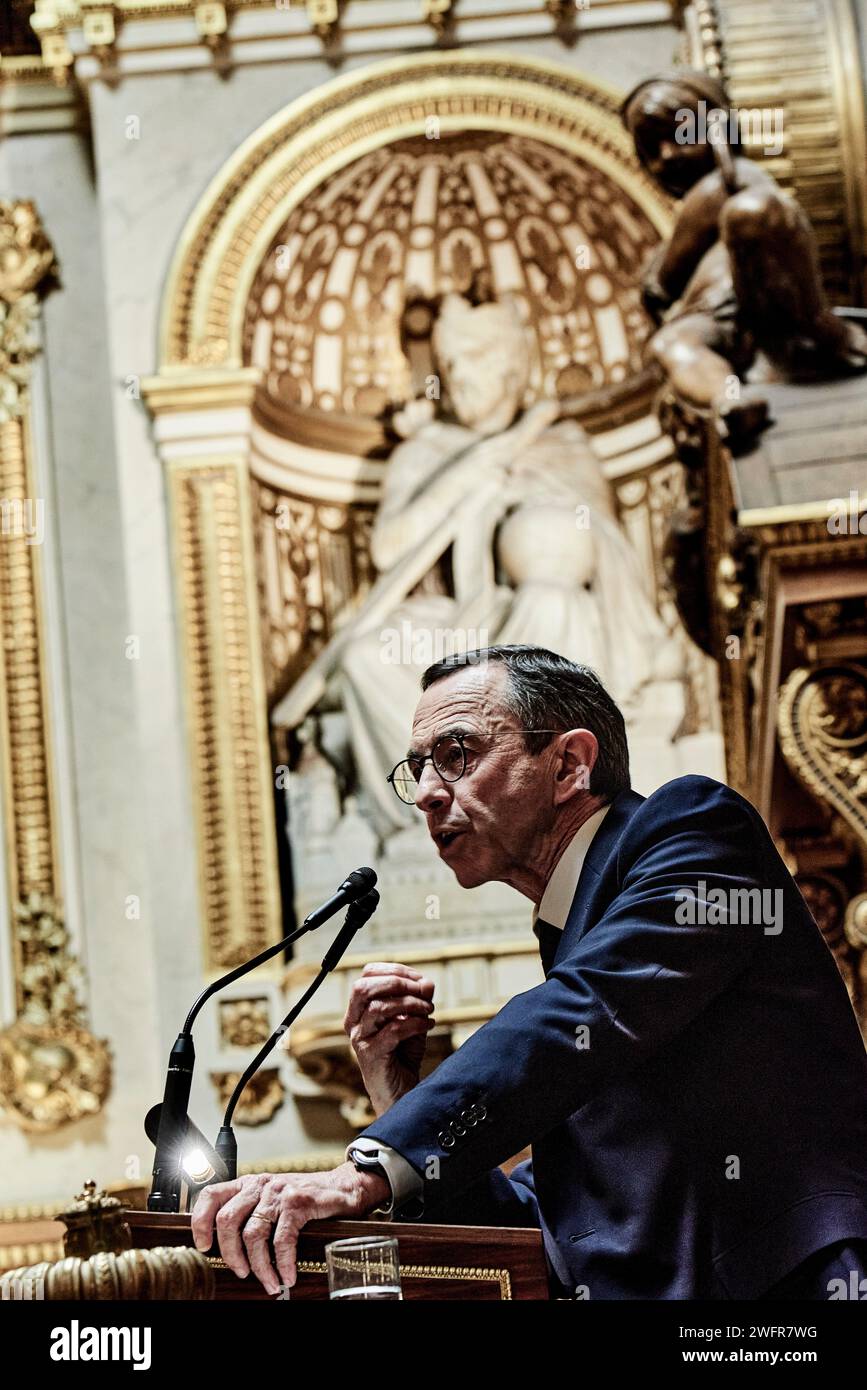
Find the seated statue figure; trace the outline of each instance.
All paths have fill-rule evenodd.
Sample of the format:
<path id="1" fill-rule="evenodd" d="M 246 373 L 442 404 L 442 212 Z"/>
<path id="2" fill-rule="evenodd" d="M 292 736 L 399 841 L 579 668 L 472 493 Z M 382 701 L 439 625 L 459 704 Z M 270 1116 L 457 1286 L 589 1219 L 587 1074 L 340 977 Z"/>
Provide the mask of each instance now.
<path id="1" fill-rule="evenodd" d="M 285 726 L 296 727 L 328 691 L 344 708 L 357 774 L 380 834 L 386 837 L 412 820 L 386 783 L 386 775 L 404 753 L 422 669 L 447 651 L 497 642 L 540 644 L 596 668 L 626 712 L 640 707 L 652 681 L 680 690 L 682 655 L 678 640 L 671 638 L 647 593 L 637 556 L 618 523 L 611 490 L 578 422 L 560 418 L 561 403 L 543 399 L 518 415 L 529 377 L 528 342 L 516 307 L 508 301 L 473 306 L 453 293 L 443 301 L 431 338 L 439 379 L 452 409 L 449 417 L 436 419 L 436 403 L 425 398 L 412 401 L 395 417 L 395 428 L 405 436 L 390 456 L 370 547 L 379 577 L 361 605 L 287 695 L 276 715 Z M 431 572 L 448 551 L 453 594 L 429 585 Z"/>
<path id="2" fill-rule="evenodd" d="M 679 70 L 642 81 L 626 98 L 620 110 L 643 167 L 667 193 L 682 199 L 672 234 L 655 252 L 645 276 L 645 304 L 660 326 L 650 341 L 650 353 L 663 368 L 677 398 L 700 414 L 714 414 L 730 440 L 747 439 L 769 422 L 767 402 L 755 388 L 742 395 L 739 386 L 761 351 L 773 375 L 788 382 L 830 378 L 867 369 L 867 334 L 830 309 L 821 281 L 815 235 L 803 210 L 760 165 L 731 151 L 730 105 L 721 83 L 699 71 Z M 725 115 L 725 122 L 704 120 L 705 138 L 700 138 L 700 104 Z"/>

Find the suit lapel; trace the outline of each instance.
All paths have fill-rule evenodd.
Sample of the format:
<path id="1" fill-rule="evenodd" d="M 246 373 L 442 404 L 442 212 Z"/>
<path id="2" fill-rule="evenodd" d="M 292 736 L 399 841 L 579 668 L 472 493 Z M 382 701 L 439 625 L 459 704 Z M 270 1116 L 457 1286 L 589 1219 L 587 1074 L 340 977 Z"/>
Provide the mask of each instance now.
<path id="1" fill-rule="evenodd" d="M 626 790 L 616 797 L 591 843 L 585 859 L 568 918 L 552 962 L 552 967 L 569 954 L 595 919 L 594 908 L 606 866 L 617 850 L 620 841 L 631 819 L 645 798 L 632 790 Z"/>

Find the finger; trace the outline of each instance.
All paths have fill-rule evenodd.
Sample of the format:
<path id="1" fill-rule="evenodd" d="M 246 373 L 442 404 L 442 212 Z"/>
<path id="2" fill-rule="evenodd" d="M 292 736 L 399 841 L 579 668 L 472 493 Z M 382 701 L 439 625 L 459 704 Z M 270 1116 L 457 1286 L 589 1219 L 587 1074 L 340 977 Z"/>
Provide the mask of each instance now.
<path id="1" fill-rule="evenodd" d="M 221 1254 L 228 1267 L 241 1278 L 245 1278 L 249 1273 L 249 1266 L 241 1236 L 241 1231 L 246 1219 L 252 1212 L 258 1203 L 262 1186 L 258 1185 L 254 1188 L 245 1188 L 222 1208 L 217 1215 L 216 1224 Z"/>
<path id="2" fill-rule="evenodd" d="M 392 1053 L 400 1042 L 411 1037 L 425 1035 L 437 1025 L 434 1019 L 414 1019 L 403 1021 L 396 1021 L 387 1025 L 370 1039 L 359 1040 L 357 1050 L 361 1058 L 375 1060 L 387 1057 Z"/>
<path id="3" fill-rule="evenodd" d="M 351 1032 L 359 1041 L 373 1036 L 381 1031 L 385 1025 L 399 1016 L 428 1018 L 433 1011 L 433 1004 L 405 996 L 391 1001 L 373 1001 Z"/>
<path id="4" fill-rule="evenodd" d="M 191 1221 L 191 1231 L 196 1248 L 200 1251 L 206 1251 L 211 1248 L 214 1238 L 214 1221 L 220 1209 L 242 1190 L 242 1179 L 236 1179 L 228 1182 L 208 1186 L 201 1191 L 195 1203 Z"/>
<path id="5" fill-rule="evenodd" d="M 274 1227 L 263 1219 L 247 1220 L 243 1233 L 243 1240 L 250 1267 L 269 1295 L 279 1293 L 280 1283 L 271 1258 L 270 1242 Z"/>
<path id="6" fill-rule="evenodd" d="M 368 962 L 362 972 L 362 976 L 386 974 L 401 974 L 411 978 L 422 978 L 422 973 L 411 967 L 395 962 Z"/>
<path id="7" fill-rule="evenodd" d="M 293 1287 L 297 1277 L 297 1242 L 299 1226 L 296 1220 L 285 1209 L 281 1211 L 274 1233 L 273 1247 L 280 1283 L 287 1288 Z"/>
<path id="8" fill-rule="evenodd" d="M 344 1021 L 345 1030 L 357 1023 L 372 1000 L 410 993 L 420 998 L 432 999 L 434 991 L 434 982 L 423 977 L 411 979 L 407 976 L 379 975 L 365 977 L 356 981 L 351 992 Z"/>

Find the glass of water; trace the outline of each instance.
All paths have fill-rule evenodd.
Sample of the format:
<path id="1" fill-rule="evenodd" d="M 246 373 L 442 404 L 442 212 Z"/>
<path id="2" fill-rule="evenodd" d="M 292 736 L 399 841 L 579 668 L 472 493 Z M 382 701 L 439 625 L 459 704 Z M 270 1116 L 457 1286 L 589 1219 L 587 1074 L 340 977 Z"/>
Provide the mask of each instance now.
<path id="1" fill-rule="evenodd" d="M 360 1237 L 335 1241 L 325 1247 L 330 1300 L 402 1300 L 398 1246 L 398 1239 L 391 1237 Z"/>

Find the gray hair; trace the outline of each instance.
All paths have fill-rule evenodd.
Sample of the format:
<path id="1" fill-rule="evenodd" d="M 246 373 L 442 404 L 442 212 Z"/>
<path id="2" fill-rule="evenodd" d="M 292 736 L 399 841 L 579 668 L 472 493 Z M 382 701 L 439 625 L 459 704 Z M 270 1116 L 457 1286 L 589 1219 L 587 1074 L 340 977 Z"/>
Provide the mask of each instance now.
<path id="1" fill-rule="evenodd" d="M 594 671 L 547 649 L 532 645 L 496 645 L 451 655 L 427 667 L 421 678 L 422 691 L 456 671 L 490 661 L 500 662 L 507 667 L 509 682 L 504 704 L 526 731 L 585 729 L 595 734 L 599 744 L 598 756 L 590 777 L 589 791 L 609 802 L 622 791 L 630 788 L 629 757 L 624 717 Z M 549 745 L 554 734 L 541 732 L 526 732 L 523 739 L 528 752 L 535 756 Z"/>

